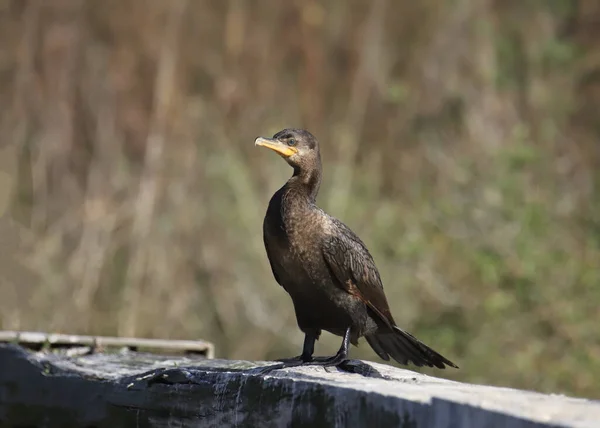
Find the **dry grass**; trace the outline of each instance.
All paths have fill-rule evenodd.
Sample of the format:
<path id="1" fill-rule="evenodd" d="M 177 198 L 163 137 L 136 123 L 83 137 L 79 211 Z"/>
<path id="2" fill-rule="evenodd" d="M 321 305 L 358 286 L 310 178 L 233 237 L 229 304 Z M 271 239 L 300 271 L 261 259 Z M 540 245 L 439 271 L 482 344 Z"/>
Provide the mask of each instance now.
<path id="1" fill-rule="evenodd" d="M 261 225 L 268 199 L 291 172 L 282 161 L 252 146 L 255 135 L 268 135 L 286 126 L 304 126 L 321 139 L 326 172 L 319 203 L 354 229 L 373 250 L 398 322 L 458 363 L 463 369 L 446 373 L 457 379 L 600 397 L 600 311 L 600 215 L 597 111 L 600 107 L 600 58 L 597 54 L 600 12 L 592 0 L 537 2 L 459 0 L 412 2 L 373 1 L 289 2 L 115 0 L 0 0 L 0 328 L 171 338 L 203 338 L 215 342 L 219 357 L 255 359 L 297 354 L 301 343 L 289 298 L 274 281 L 263 249 Z M 333 352 L 340 339 L 325 337 L 318 352 Z M 352 355 L 377 359 L 366 345 Z"/>

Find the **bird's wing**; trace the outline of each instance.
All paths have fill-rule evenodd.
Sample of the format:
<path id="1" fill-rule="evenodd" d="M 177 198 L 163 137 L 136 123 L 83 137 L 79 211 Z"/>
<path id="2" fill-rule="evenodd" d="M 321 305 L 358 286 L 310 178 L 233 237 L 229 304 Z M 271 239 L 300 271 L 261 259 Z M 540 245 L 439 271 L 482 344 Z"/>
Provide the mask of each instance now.
<path id="1" fill-rule="evenodd" d="M 381 279 L 373 258 L 364 244 L 351 230 L 337 219 L 331 218 L 337 233 L 328 234 L 323 238 L 322 249 L 323 257 L 337 285 L 350 294 L 355 296 L 361 300 L 386 324 L 391 328 L 395 325 L 387 300 L 385 296 Z"/>

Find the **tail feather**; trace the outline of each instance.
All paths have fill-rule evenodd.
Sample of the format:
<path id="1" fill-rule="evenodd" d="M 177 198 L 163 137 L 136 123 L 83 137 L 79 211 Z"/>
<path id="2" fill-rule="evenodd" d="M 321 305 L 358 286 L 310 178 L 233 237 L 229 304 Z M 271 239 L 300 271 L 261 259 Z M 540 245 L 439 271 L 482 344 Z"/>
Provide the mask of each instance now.
<path id="1" fill-rule="evenodd" d="M 390 355 L 393 358 L 397 361 L 403 364 L 407 364 L 411 362 L 419 367 L 423 366 L 423 356 L 421 350 L 409 341 L 399 340 L 398 339 L 395 334 L 385 334 L 379 336 L 380 342 L 384 347 L 384 348 Z"/>
<path id="2" fill-rule="evenodd" d="M 391 332 L 380 333 L 367 336 L 366 340 L 378 355 L 384 360 L 389 361 L 390 357 L 401 364 L 406 365 L 410 362 L 419 367 L 424 366 L 435 367 L 443 369 L 447 366 L 457 368 L 459 367 L 420 341 L 409 333 L 404 331 L 397 327 Z"/>
<path id="3" fill-rule="evenodd" d="M 388 354 L 380 343 L 376 336 L 372 335 L 374 336 L 367 336 L 365 337 L 367 341 L 373 350 L 376 352 L 379 357 L 386 361 L 390 361 L 390 357 L 389 354 Z"/>

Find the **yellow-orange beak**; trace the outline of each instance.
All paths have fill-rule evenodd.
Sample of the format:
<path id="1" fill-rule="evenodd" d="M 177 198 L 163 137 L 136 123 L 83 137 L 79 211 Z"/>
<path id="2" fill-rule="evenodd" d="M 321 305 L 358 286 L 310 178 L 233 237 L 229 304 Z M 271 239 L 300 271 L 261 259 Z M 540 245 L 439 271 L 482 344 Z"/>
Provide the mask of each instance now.
<path id="1" fill-rule="evenodd" d="M 260 146 L 268 148 L 276 152 L 285 158 L 287 158 L 297 153 L 299 151 L 295 147 L 291 147 L 284 144 L 277 140 L 260 137 L 255 139 L 255 146 Z"/>

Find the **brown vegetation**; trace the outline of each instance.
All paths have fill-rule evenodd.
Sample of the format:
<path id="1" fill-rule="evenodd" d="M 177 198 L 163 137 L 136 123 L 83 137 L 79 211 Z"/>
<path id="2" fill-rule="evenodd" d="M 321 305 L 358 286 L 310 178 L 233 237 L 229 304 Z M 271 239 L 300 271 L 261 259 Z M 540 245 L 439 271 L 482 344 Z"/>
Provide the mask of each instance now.
<path id="1" fill-rule="evenodd" d="M 398 323 L 462 366 L 460 371 L 442 373 L 457 379 L 600 397 L 600 215 L 598 125 L 600 106 L 600 9 L 593 0 L 511 1 L 474 0 L 405 2 L 352 0 L 273 2 L 268 1 L 116 0 L 0 0 L 0 328 L 170 338 L 202 338 L 215 342 L 218 357 L 252 359 L 297 355 L 301 342 L 289 298 L 273 280 L 262 243 L 262 219 L 270 196 L 291 173 L 285 164 L 253 146 L 253 139 L 292 125 L 306 127 L 321 140 L 325 173 L 319 204 L 353 228 L 370 247 L 378 265 Z M 333 352 L 339 340 L 325 337 L 317 353 Z M 365 345 L 351 355 L 378 360 Z"/>

